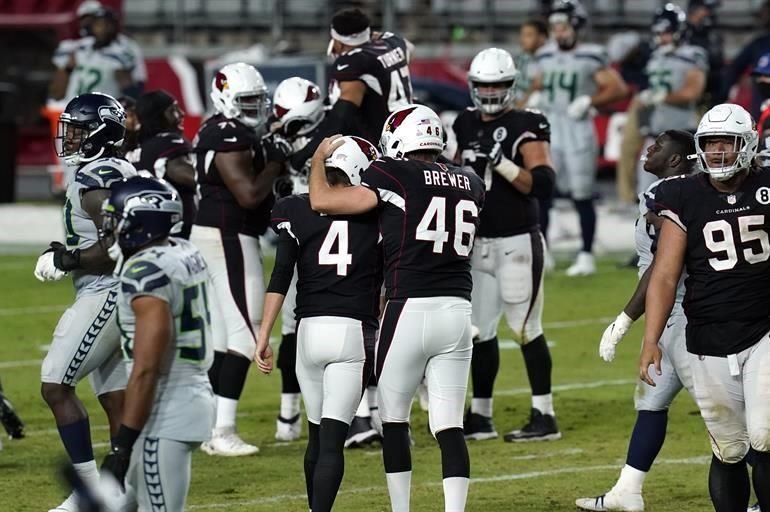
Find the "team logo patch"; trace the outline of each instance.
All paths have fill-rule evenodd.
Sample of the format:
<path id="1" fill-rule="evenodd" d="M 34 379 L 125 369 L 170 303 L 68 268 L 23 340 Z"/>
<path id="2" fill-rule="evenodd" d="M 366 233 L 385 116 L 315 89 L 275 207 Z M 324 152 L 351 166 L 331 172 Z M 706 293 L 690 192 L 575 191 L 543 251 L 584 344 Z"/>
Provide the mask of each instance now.
<path id="1" fill-rule="evenodd" d="M 215 86 L 218 90 L 223 91 L 229 89 L 228 81 L 226 75 L 218 71 L 215 76 Z"/>
<path id="2" fill-rule="evenodd" d="M 736 195 L 732 194 L 731 194 L 727 196 L 727 200 L 728 204 L 734 205 L 737 201 L 737 199 Z"/>
<path id="3" fill-rule="evenodd" d="M 506 139 L 507 135 L 507 130 L 506 128 L 501 126 L 501 127 L 496 128 L 493 132 L 492 137 L 495 142 L 501 142 Z"/>
<path id="4" fill-rule="evenodd" d="M 770 187 L 761 187 L 757 189 L 755 196 L 756 200 L 759 204 L 766 205 L 770 204 Z"/>
<path id="5" fill-rule="evenodd" d="M 379 156 L 376 149 L 372 144 L 365 140 L 361 138 L 354 136 L 349 137 L 357 144 L 362 152 L 366 155 L 368 159 L 372 161 L 376 160 Z"/>
<path id="6" fill-rule="evenodd" d="M 384 131 L 389 132 L 393 132 L 401 125 L 408 115 L 412 113 L 417 107 L 411 107 L 392 114 L 389 118 Z"/>

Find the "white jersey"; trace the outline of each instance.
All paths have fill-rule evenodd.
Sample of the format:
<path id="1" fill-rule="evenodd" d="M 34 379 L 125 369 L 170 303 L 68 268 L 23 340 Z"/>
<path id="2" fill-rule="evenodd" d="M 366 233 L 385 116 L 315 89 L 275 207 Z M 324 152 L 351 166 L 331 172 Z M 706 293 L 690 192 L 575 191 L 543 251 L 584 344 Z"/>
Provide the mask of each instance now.
<path id="1" fill-rule="evenodd" d="M 124 34 L 120 33 L 116 37 L 117 42 L 120 46 L 125 47 L 126 51 L 131 54 L 134 65 L 132 72 L 132 79 L 136 82 L 147 82 L 147 70 L 142 51 L 136 41 Z M 92 36 L 79 39 L 66 39 L 61 41 L 56 49 L 52 58 L 52 62 L 58 69 L 62 69 L 66 68 L 70 57 L 77 50 L 84 45 L 91 44 L 86 41 L 92 40 Z"/>
<path id="2" fill-rule="evenodd" d="M 65 242 L 68 250 L 80 249 L 84 250 L 99 242 L 98 228 L 83 207 L 81 202 L 83 194 L 90 190 L 99 189 L 108 189 L 112 183 L 137 174 L 135 169 L 131 164 L 124 160 L 116 158 L 102 158 L 86 164 L 81 167 L 76 171 L 74 179 L 67 188 L 63 216 L 66 237 Z M 77 295 L 89 293 L 99 293 L 116 285 L 117 281 L 111 274 L 95 274 L 79 269 L 71 272 Z"/>
<path id="3" fill-rule="evenodd" d="M 94 48 L 94 37 L 87 37 L 75 41 L 75 43 L 68 43 L 68 52 L 63 50 L 62 43 L 53 58 L 54 64 L 60 67 L 65 67 L 71 55 L 74 55 L 74 67 L 70 75 L 65 96 L 67 101 L 81 94 L 93 92 L 100 92 L 118 98 L 122 93 L 115 76 L 117 71 L 129 71 L 133 73 L 136 66 L 134 48 L 127 44 L 127 39 L 117 38 L 107 45 L 100 48 Z"/>
<path id="4" fill-rule="evenodd" d="M 118 324 L 121 332 L 123 352 L 131 372 L 136 321 L 131 305 L 132 299 L 142 296 L 154 296 L 168 303 L 173 319 L 173 341 L 165 358 L 156 390 L 153 408 L 143 431 L 143 435 L 189 442 L 199 442 L 209 439 L 214 417 L 214 398 L 207 372 L 213 360 L 213 351 L 208 300 L 209 272 L 205 262 L 197 248 L 187 240 L 170 238 L 167 245 L 149 247 L 138 252 L 127 259 L 120 273 L 120 293 L 118 301 Z"/>
<path id="5" fill-rule="evenodd" d="M 708 73 L 708 56 L 705 50 L 701 47 L 689 45 L 683 45 L 676 47 L 660 47 L 655 49 L 648 62 L 645 69 L 649 84 L 649 88 L 654 91 L 664 91 L 668 93 L 681 89 L 686 83 L 687 74 L 694 69 Z M 669 129 L 691 130 L 697 126 L 698 120 L 695 101 L 683 105 L 674 105 L 663 103 L 653 107 L 650 118 L 650 131 L 653 136 Z"/>
<path id="6" fill-rule="evenodd" d="M 639 256 L 638 264 L 638 273 L 639 279 L 645 273 L 652 263 L 654 256 L 657 234 L 654 226 L 646 221 L 646 214 L 650 211 L 647 205 L 647 200 L 654 200 L 656 187 L 666 179 L 659 179 L 650 185 L 644 193 L 639 195 L 639 216 L 636 222 L 635 231 L 635 243 L 637 255 Z M 681 306 L 685 291 L 684 283 L 687 273 L 683 271 L 676 292 L 675 304 Z"/>
<path id="7" fill-rule="evenodd" d="M 598 89 L 594 74 L 608 66 L 608 59 L 605 49 L 600 45 L 588 43 L 578 43 L 571 50 L 562 50 L 555 42 L 551 41 L 536 51 L 534 59 L 528 66 L 528 76 L 533 77 L 540 77 L 542 85 L 540 103 L 536 106 L 544 113 L 551 123 L 551 143 L 553 147 L 568 150 L 579 149 L 596 140 L 590 113 L 585 118 L 575 120 L 566 115 L 566 110 L 572 101 L 581 96 L 593 96 Z"/>

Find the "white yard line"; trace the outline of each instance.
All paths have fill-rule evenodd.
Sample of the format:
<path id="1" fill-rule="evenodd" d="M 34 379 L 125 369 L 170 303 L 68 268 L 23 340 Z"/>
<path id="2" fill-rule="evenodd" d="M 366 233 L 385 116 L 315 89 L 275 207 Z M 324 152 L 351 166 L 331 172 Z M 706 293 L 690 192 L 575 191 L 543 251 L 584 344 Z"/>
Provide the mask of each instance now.
<path id="1" fill-rule="evenodd" d="M 576 474 L 595 471 L 615 470 L 622 466 L 617 464 L 606 464 L 604 465 L 565 467 L 548 470 L 508 474 L 476 478 L 471 478 L 471 484 L 492 483 L 523 480 L 567 474 Z M 188 505 L 189 510 L 203 510 L 255 506 L 290 501 L 307 500 L 306 494 L 287 494 L 261 498 L 253 500 L 224 503 L 214 503 L 194 505 Z M 656 464 L 673 465 L 704 465 L 710 461 L 710 457 L 705 456 L 680 459 L 662 459 L 656 460 Z M 371 493 L 386 493 L 386 487 L 382 485 L 344 489 L 340 491 L 338 495 L 355 495 Z M 441 481 L 433 481 L 412 485 L 418 488 L 443 486 Z"/>
<path id="2" fill-rule="evenodd" d="M 636 379 L 615 379 L 613 380 L 603 380 L 587 382 L 560 384 L 552 386 L 552 391 L 567 391 L 589 389 L 611 386 L 622 386 L 632 384 L 636 382 Z M 498 390 L 493 393 L 497 396 L 511 396 L 531 393 L 531 388 L 526 387 Z"/>
<path id="3" fill-rule="evenodd" d="M 0 316 L 13 316 L 32 315 L 64 311 L 69 305 L 50 305 L 48 306 L 22 307 L 23 308 L 0 308 Z"/>
<path id="4" fill-rule="evenodd" d="M 43 360 L 37 359 L 33 360 L 6 361 L 0 361 L 0 369 L 18 368 L 25 367 L 29 367 L 40 366 Z"/>

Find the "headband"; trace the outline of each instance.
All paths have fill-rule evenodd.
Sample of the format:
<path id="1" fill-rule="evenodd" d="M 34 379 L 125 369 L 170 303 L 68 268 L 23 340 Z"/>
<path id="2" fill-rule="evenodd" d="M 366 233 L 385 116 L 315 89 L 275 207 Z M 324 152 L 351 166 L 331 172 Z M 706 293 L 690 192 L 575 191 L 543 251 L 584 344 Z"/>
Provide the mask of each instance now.
<path id="1" fill-rule="evenodd" d="M 371 39 L 371 31 L 369 27 L 360 32 L 347 35 L 339 34 L 332 26 L 330 33 L 332 38 L 348 46 L 358 46 L 365 43 Z"/>

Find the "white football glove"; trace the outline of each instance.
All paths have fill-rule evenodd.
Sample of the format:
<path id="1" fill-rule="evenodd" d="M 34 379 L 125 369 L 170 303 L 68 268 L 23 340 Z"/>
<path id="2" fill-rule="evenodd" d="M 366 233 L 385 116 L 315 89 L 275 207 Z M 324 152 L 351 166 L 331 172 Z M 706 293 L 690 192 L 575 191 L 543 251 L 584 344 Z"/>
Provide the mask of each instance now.
<path id="1" fill-rule="evenodd" d="M 664 102 L 667 95 L 666 90 L 661 90 L 655 91 L 650 89 L 646 89 L 638 93 L 637 100 L 641 105 L 646 107 L 658 105 Z"/>
<path id="2" fill-rule="evenodd" d="M 634 321 L 624 312 L 621 312 L 618 316 L 605 330 L 600 341 L 599 354 L 602 359 L 607 362 L 611 362 L 615 356 L 615 348 L 628 331 Z"/>
<path id="3" fill-rule="evenodd" d="M 54 251 L 50 251 L 44 253 L 38 258 L 34 272 L 35 277 L 41 282 L 54 281 L 58 281 L 67 275 L 67 273 L 55 267 L 54 262 Z"/>
<path id="4" fill-rule="evenodd" d="M 587 95 L 583 95 L 574 99 L 568 106 L 566 112 L 569 117 L 575 120 L 583 119 L 586 115 L 591 106 L 591 97 Z"/>

